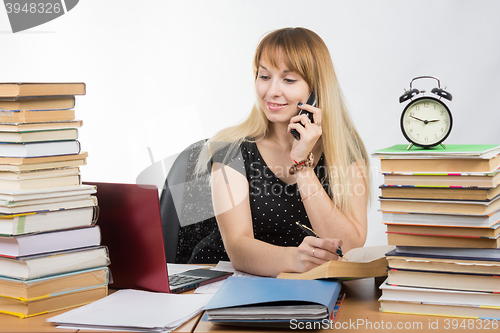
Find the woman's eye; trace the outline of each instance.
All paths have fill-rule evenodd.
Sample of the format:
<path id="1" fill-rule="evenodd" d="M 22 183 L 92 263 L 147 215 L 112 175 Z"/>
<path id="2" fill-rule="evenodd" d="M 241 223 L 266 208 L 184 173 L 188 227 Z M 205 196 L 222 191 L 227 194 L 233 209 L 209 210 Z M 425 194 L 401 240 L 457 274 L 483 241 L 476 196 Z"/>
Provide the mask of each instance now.
<path id="1" fill-rule="evenodd" d="M 260 75 L 259 78 L 263 80 L 267 80 L 271 77 L 264 75 Z"/>
<path id="2" fill-rule="evenodd" d="M 283 80 L 287 83 L 293 83 L 297 81 L 298 80 L 290 79 L 285 79 Z"/>

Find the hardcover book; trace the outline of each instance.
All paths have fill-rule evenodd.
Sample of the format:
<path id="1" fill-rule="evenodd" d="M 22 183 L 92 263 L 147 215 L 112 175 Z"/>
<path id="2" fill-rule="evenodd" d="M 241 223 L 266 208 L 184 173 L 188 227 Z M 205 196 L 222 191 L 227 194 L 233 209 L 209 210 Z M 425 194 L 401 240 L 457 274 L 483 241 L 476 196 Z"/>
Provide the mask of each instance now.
<path id="1" fill-rule="evenodd" d="M 60 294 L 107 285 L 109 280 L 109 269 L 105 267 L 100 267 L 92 269 L 72 272 L 62 274 L 54 275 L 47 277 L 25 280 L 21 280 L 4 277 L 0 277 L 0 297 L 8 297 L 20 300 L 24 302 L 51 297 Z"/>
<path id="2" fill-rule="evenodd" d="M 350 279 L 385 276 L 387 275 L 387 262 L 384 254 L 396 248 L 390 245 L 388 246 L 379 246 L 355 248 L 345 253 L 344 258 L 348 260 L 334 260 L 330 261 L 303 273 L 289 273 L 283 272 L 278 275 L 278 279 L 307 279 L 305 280 L 337 278 L 349 280 Z"/>
<path id="3" fill-rule="evenodd" d="M 31 279 L 65 273 L 73 271 L 82 270 L 99 267 L 103 267 L 109 265 L 109 256 L 107 248 L 103 246 L 95 246 L 93 247 L 56 252 L 18 257 L 4 257 L 0 256 L 0 276 L 9 277 L 22 280 Z"/>
<path id="4" fill-rule="evenodd" d="M 0 98 L 9 99 L 16 99 L 24 97 L 56 96 L 85 95 L 86 91 L 85 83 L 79 82 L 54 83 L 50 82 L 13 82 L 11 83 L 0 83 Z"/>

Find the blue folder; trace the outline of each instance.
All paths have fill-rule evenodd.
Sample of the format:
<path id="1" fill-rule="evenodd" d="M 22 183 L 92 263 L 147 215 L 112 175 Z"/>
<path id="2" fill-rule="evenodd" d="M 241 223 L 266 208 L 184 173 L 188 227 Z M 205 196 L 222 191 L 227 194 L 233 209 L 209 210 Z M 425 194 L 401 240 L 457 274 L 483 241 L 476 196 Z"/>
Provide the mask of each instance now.
<path id="1" fill-rule="evenodd" d="M 257 306 L 268 306 L 320 304 L 326 307 L 328 315 L 322 320 L 327 319 L 333 310 L 341 289 L 341 283 L 336 280 L 293 280 L 269 278 L 251 277 L 236 277 L 232 276 L 227 279 L 205 307 L 204 310 L 208 310 L 234 307 Z M 209 320 L 206 314 L 202 320 L 220 323 L 256 323 L 289 322 L 289 319 L 277 320 Z"/>

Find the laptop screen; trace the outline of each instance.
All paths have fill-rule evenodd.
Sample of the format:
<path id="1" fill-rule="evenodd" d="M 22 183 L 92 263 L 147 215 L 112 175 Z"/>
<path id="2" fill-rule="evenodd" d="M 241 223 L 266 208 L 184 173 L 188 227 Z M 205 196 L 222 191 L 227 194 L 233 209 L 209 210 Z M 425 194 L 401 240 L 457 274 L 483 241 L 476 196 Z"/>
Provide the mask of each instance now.
<path id="1" fill-rule="evenodd" d="M 97 186 L 97 195 L 99 210 L 99 216 L 97 222 L 101 229 L 102 245 L 107 246 L 109 250 L 112 283 L 110 283 L 110 288 L 125 288 L 164 292 L 170 292 L 168 281 L 168 276 L 164 248 L 161 216 L 157 186 L 129 184 L 90 182 L 83 183 Z"/>

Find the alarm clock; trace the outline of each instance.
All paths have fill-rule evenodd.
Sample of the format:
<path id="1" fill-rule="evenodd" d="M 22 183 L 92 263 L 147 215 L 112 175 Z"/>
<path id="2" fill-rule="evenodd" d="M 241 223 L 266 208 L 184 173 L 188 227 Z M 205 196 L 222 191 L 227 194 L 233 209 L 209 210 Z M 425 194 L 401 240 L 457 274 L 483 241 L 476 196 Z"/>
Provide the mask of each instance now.
<path id="1" fill-rule="evenodd" d="M 447 138 L 451 131 L 453 122 L 452 115 L 448 107 L 441 99 L 452 100 L 452 95 L 443 89 L 441 89 L 440 82 L 438 78 L 431 76 L 420 76 L 411 80 L 409 89 L 399 98 L 400 104 L 410 100 L 404 109 L 401 116 L 400 124 L 403 135 L 410 143 L 407 148 L 408 150 L 414 145 L 424 148 L 429 148 L 441 144 L 442 148 L 446 148 L 442 142 Z M 437 82 L 437 87 L 432 89 L 431 93 L 437 96 L 426 96 L 424 90 L 420 91 L 412 87 L 413 82 L 419 79 L 435 79 Z"/>

